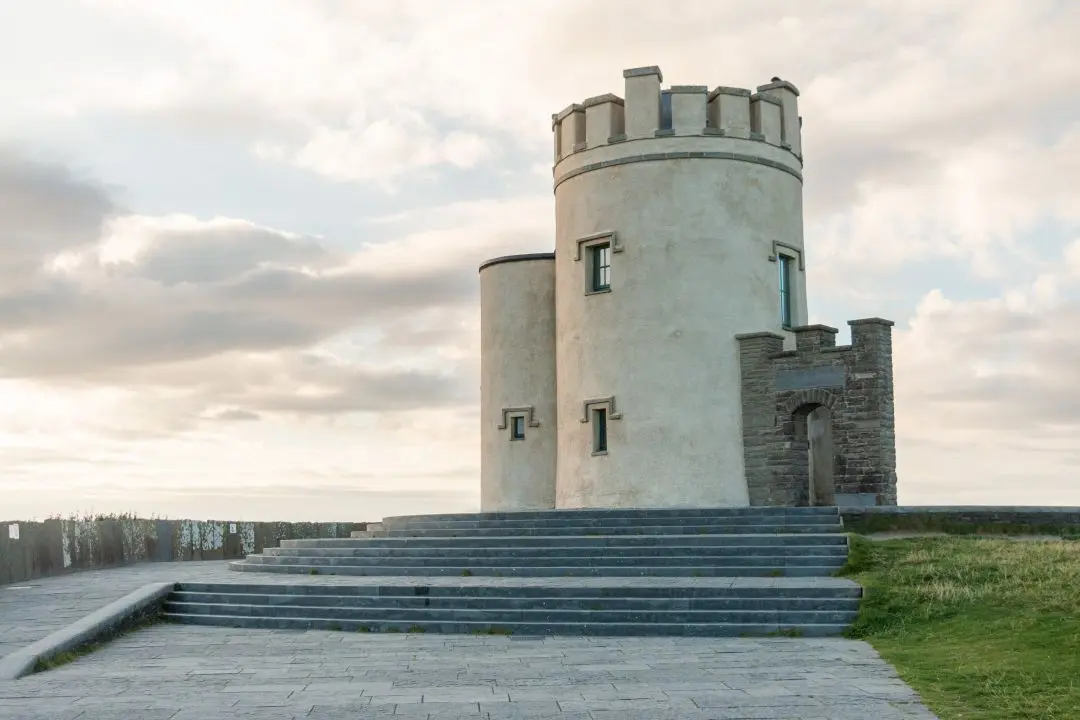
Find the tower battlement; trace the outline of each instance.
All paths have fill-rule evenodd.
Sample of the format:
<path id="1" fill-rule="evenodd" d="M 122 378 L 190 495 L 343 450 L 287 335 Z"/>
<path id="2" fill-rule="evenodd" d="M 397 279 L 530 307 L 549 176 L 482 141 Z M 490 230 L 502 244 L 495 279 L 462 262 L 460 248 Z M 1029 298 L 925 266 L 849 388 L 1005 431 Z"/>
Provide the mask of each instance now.
<path id="1" fill-rule="evenodd" d="M 802 163 L 801 120 L 798 113 L 798 89 L 791 83 L 777 78 L 752 90 L 719 85 L 711 90 L 705 85 L 674 85 L 664 90 L 660 67 L 648 66 L 624 70 L 625 91 L 623 97 L 608 93 L 574 103 L 552 116 L 555 164 L 574 154 L 630 141 L 670 137 L 722 137 L 762 143 L 789 151 Z"/>

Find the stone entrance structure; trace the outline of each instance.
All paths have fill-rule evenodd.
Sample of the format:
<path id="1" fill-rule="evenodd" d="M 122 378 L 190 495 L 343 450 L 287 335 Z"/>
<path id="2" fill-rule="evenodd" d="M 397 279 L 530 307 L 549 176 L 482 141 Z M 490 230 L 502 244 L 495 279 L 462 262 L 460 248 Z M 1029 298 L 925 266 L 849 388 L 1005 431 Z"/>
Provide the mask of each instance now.
<path id="1" fill-rule="evenodd" d="M 794 328 L 796 349 L 784 350 L 784 337 L 768 332 L 736 335 L 740 346 L 743 408 L 743 440 L 747 482 L 751 505 L 896 505 L 895 441 L 891 338 L 892 321 L 873 318 L 850 321 L 852 345 L 835 346 L 836 328 L 820 325 Z"/>

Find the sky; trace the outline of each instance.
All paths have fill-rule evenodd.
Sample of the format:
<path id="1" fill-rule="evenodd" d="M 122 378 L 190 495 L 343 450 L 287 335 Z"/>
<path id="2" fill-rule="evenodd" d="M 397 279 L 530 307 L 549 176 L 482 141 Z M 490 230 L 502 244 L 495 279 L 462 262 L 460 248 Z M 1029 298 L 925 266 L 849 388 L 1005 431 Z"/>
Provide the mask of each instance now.
<path id="1" fill-rule="evenodd" d="M 755 87 L 778 75 L 799 86 L 805 157 L 805 225 L 810 321 L 839 327 L 845 343 L 849 319 L 877 316 L 893 319 L 899 503 L 1080 505 L 1080 61 L 1080 3 L 1040 0 L 766 1 L 762 2 L 601 0 L 397 0 L 391 4 L 332 0 L 42 0 L 0 4 L 0 464 L 0 520 L 89 512 L 247 520 L 376 520 L 386 515 L 479 509 L 479 261 L 506 253 L 551 251 L 554 233 L 550 115 L 575 101 L 623 88 L 622 69 L 659 64 L 666 83 Z"/>

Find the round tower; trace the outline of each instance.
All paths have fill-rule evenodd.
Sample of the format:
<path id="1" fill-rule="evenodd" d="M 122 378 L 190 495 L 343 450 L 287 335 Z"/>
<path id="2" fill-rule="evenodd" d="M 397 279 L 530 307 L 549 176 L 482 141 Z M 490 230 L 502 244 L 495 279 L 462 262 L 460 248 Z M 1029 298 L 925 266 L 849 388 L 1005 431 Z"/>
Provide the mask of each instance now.
<path id="1" fill-rule="evenodd" d="M 554 185 L 556 218 L 555 291 L 558 445 L 555 507 L 747 506 L 749 502 L 744 466 L 738 334 L 768 330 L 790 337 L 789 329 L 806 323 L 803 241 L 800 123 L 795 86 L 777 79 L 752 91 L 731 87 L 674 86 L 664 91 L 659 67 L 625 70 L 625 96 L 601 95 L 570 106 L 552 118 L 555 141 Z"/>
<path id="2" fill-rule="evenodd" d="M 554 508 L 556 460 L 555 282 L 553 253 L 506 256 L 490 260 L 480 265 L 481 315 L 481 508 L 482 512 L 540 510 Z"/>

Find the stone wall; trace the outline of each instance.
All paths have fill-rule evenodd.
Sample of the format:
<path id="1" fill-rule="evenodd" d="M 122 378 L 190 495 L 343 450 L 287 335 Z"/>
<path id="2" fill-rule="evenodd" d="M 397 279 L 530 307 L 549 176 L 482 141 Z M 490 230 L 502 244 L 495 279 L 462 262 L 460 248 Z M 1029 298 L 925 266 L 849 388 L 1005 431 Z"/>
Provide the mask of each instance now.
<path id="1" fill-rule="evenodd" d="M 960 534 L 1016 534 L 1080 536 L 1080 507 L 994 506 L 893 506 L 895 507 L 842 508 L 841 513 L 846 531 L 862 534 L 885 532 L 918 532 Z"/>
<path id="2" fill-rule="evenodd" d="M 769 332 L 739 335 L 745 469 L 751 505 L 804 506 L 810 504 L 810 436 L 807 430 L 809 414 L 815 413 L 814 421 L 826 424 L 827 439 L 818 438 L 818 447 L 832 447 L 832 482 L 813 489 L 818 505 L 869 506 L 896 505 L 895 441 L 891 333 L 892 321 L 873 318 L 851 321 L 852 345 L 836 347 L 836 328 L 820 325 L 794 328 L 796 350 L 783 351 L 783 336 Z"/>
<path id="3" fill-rule="evenodd" d="M 94 569 L 147 561 L 173 561 L 239 559 L 277 545 L 283 539 L 306 538 L 348 538 L 353 530 L 364 530 L 367 523 L 315 523 L 154 520 L 130 518 L 95 520 L 48 520 L 41 522 L 8 521 L 0 523 L 0 584 L 18 582 L 79 570 Z"/>

